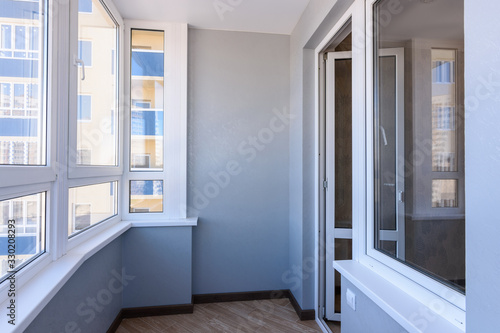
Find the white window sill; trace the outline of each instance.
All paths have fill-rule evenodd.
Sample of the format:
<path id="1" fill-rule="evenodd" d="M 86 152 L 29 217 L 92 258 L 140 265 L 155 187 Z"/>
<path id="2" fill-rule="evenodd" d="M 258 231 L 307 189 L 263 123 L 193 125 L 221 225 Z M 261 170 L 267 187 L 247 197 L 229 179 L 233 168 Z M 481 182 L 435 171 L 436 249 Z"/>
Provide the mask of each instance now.
<path id="1" fill-rule="evenodd" d="M 415 299 L 366 266 L 356 261 L 350 260 L 345 261 L 334 261 L 333 265 L 336 270 L 384 311 L 393 319 L 409 332 L 422 332 L 422 319 L 426 319 L 422 313 L 426 314 L 433 320 L 426 320 L 425 329 L 425 333 L 464 333 L 464 330 L 462 330 Z"/>
<path id="2" fill-rule="evenodd" d="M 90 239 L 72 249 L 65 255 L 57 260 L 52 262 L 46 266 L 31 279 L 20 288 L 16 290 L 16 295 L 15 299 L 16 311 L 15 326 L 8 324 L 7 307 L 10 303 L 10 299 L 5 300 L 0 306 L 0 332 L 23 332 L 50 301 L 85 261 L 128 230 L 134 227 L 168 227 L 187 226 L 191 227 L 197 225 L 197 218 L 188 218 L 186 219 L 175 219 L 156 222 L 150 221 L 146 222 L 134 221 L 122 221 L 114 224 L 109 227 Z"/>
<path id="3" fill-rule="evenodd" d="M 194 218 L 187 218 L 169 219 L 165 219 L 157 221 L 129 221 L 133 227 L 170 227 L 197 226 L 198 220 L 197 216 Z"/>

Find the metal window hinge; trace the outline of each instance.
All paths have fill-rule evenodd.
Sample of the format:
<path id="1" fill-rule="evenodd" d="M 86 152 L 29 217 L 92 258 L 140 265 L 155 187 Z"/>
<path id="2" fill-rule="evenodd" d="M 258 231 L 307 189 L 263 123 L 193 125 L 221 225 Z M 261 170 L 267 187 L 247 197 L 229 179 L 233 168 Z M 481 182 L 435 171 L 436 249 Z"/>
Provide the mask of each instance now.
<path id="1" fill-rule="evenodd" d="M 321 307 L 321 314 L 322 318 L 325 318 L 325 307 Z"/>
<path id="2" fill-rule="evenodd" d="M 325 190 L 328 189 L 328 179 L 327 179 L 323 181 L 323 187 Z"/>
<path id="3" fill-rule="evenodd" d="M 324 53 L 324 57 L 323 55 L 324 61 L 326 61 L 328 60 L 328 53 Z"/>

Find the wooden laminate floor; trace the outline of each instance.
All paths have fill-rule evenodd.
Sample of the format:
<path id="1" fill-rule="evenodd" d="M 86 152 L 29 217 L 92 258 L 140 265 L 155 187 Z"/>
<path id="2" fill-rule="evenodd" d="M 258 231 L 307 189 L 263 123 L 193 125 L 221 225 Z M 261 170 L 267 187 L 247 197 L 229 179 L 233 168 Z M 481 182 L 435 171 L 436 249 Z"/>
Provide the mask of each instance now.
<path id="1" fill-rule="evenodd" d="M 201 304 L 195 304 L 193 314 L 174 315 L 123 319 L 116 333 L 154 333 L 167 332 L 171 333 L 182 332 L 229 332 L 233 333 L 254 332 L 275 332 L 279 333 L 310 332 L 322 332 L 315 321 L 300 321 L 288 299 L 274 299 L 270 300 Z"/>

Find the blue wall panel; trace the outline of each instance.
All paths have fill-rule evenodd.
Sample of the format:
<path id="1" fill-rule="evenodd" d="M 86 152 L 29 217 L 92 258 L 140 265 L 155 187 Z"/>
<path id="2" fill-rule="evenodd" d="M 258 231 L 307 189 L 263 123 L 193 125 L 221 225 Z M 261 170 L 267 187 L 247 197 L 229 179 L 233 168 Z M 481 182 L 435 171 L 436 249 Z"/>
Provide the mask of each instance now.
<path id="1" fill-rule="evenodd" d="M 123 297 L 123 308 L 134 307 L 169 305 L 191 304 L 192 286 L 192 227 L 152 227 L 150 228 L 132 228 L 123 235 L 123 266 L 128 273 L 138 277 L 125 289 Z"/>
<path id="2" fill-rule="evenodd" d="M 25 331 L 25 333 L 56 332 L 106 332 L 121 309 L 122 301 L 122 293 L 121 289 L 126 290 L 130 281 L 130 272 L 122 270 L 121 246 L 121 238 L 118 238 L 86 261 L 52 299 Z M 127 279 L 121 279 L 125 276 L 129 276 Z M 134 277 L 133 282 L 138 278 Z M 120 280 L 124 281 L 123 285 Z"/>

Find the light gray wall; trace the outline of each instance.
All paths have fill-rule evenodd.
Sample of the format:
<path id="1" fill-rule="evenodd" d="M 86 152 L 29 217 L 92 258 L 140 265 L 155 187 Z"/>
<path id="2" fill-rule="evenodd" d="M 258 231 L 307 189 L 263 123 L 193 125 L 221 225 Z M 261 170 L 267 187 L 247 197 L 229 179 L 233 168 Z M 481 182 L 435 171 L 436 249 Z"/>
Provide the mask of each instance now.
<path id="1" fill-rule="evenodd" d="M 136 277 L 125 289 L 123 295 L 123 308 L 168 305 L 190 304 L 192 293 L 192 227 L 153 227 L 151 228 L 133 228 L 127 231 L 122 237 L 122 244 L 123 266 L 129 274 Z"/>
<path id="2" fill-rule="evenodd" d="M 351 283 L 342 276 L 341 285 L 341 289 L 342 329 L 342 333 L 363 333 L 367 332 L 374 333 L 403 333 L 408 332 L 396 322 L 386 313 Z M 356 295 L 355 307 L 356 305 L 356 311 L 347 305 L 345 295 L 348 288 Z"/>
<path id="3" fill-rule="evenodd" d="M 500 21 L 497 16 L 500 11 L 500 3 L 492 0 L 465 0 L 465 20 L 466 116 L 465 120 L 466 174 L 466 245 L 467 293 L 467 311 L 466 318 L 467 332 L 498 332 L 498 319 L 500 304 L 500 286 L 499 282 L 500 272 L 500 216 L 498 211 L 500 192 L 499 172 L 500 168 L 500 56 Z"/>
<path id="4" fill-rule="evenodd" d="M 290 135 L 290 169 L 289 173 L 290 189 L 289 195 L 290 203 L 290 236 L 289 254 L 290 268 L 286 275 L 288 284 L 299 304 L 304 309 L 314 309 L 314 282 L 316 278 L 314 270 L 315 229 L 314 220 L 315 211 L 314 196 L 314 187 L 317 181 L 314 176 L 315 171 L 314 167 L 315 155 L 314 149 L 315 143 L 314 133 L 315 131 L 314 50 L 320 42 L 333 27 L 348 7 L 352 4 L 353 0 L 311 0 L 294 30 L 291 36 L 290 45 L 290 92 L 291 96 L 290 103 L 291 112 L 296 118 L 292 124 Z"/>
<path id="5" fill-rule="evenodd" d="M 283 114 L 289 110 L 289 36 L 280 35 L 189 29 L 188 168 L 188 207 L 191 215 L 199 215 L 199 224 L 193 231 L 193 294 L 265 290 L 287 288 L 282 275 L 288 270 L 288 220 L 289 120 Z M 257 138 L 256 148 L 252 148 L 252 138 Z"/>
<path id="6" fill-rule="evenodd" d="M 123 273 L 122 269 L 121 238 L 118 238 L 86 261 L 51 300 L 25 331 L 34 333 L 47 332 L 106 332 L 122 307 L 122 290 L 126 290 L 127 286 L 123 286 L 130 280 L 123 280 L 124 284 L 119 283 Z M 129 272 L 125 270 L 126 276 Z"/>

